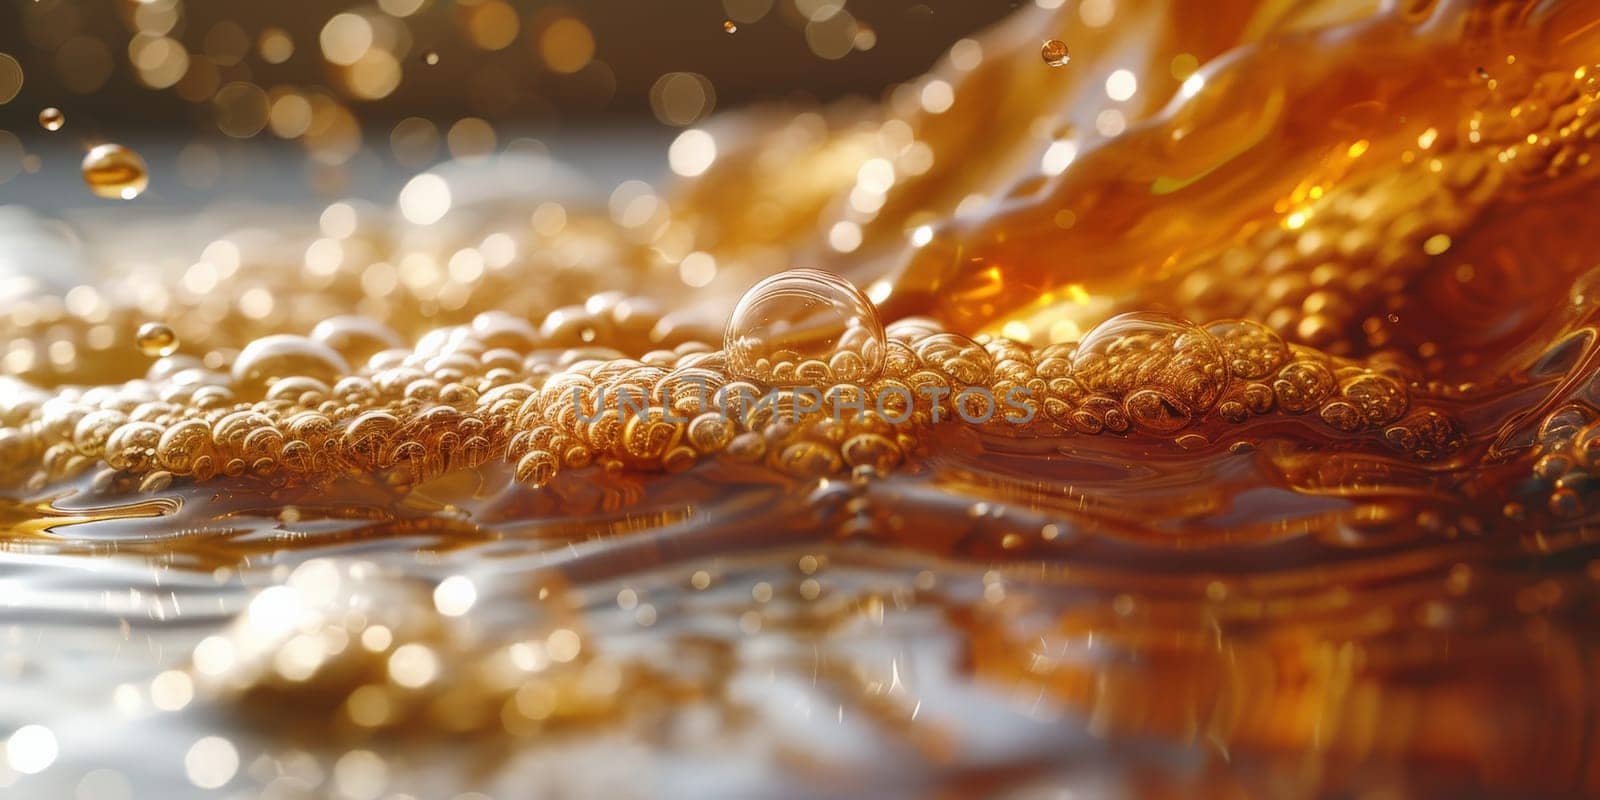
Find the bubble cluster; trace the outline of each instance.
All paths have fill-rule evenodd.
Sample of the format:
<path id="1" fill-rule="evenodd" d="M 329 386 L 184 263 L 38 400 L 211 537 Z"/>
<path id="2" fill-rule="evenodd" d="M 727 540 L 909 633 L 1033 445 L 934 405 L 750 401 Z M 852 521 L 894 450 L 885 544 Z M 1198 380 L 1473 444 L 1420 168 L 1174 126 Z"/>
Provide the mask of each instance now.
<path id="1" fill-rule="evenodd" d="M 1493 301 L 1472 293 L 1497 291 L 1483 279 L 1487 270 L 1459 248 L 1496 198 L 1528 185 L 1592 170 L 1600 151 L 1600 129 L 1586 123 L 1600 106 L 1600 80 L 1594 67 L 1538 70 L 1515 58 L 1469 93 L 1470 108 L 1461 120 L 1440 120 L 1388 155 L 1389 161 L 1375 163 L 1374 141 L 1361 138 L 1349 144 L 1342 155 L 1357 173 L 1344 179 L 1338 190 L 1307 189 L 1282 205 L 1281 224 L 1257 226 L 1213 255 L 1186 266 L 1184 277 L 1129 300 L 1137 306 L 1155 295 L 1170 295 L 1186 314 L 1231 307 L 1272 327 L 1288 339 L 1343 355 L 1394 347 L 1396 332 L 1432 302 L 1464 307 Z M 1440 297 L 1441 289 L 1406 290 L 1432 269 L 1443 273 L 1442 290 L 1473 298 L 1457 304 Z M 1437 373 L 1448 363 L 1423 342 L 1417 355 Z"/>
<path id="2" fill-rule="evenodd" d="M 141 349 L 136 332 L 145 322 L 161 319 L 207 369 L 228 369 L 240 351 L 258 339 L 280 333 L 321 335 L 355 369 L 377 350 L 402 346 L 439 327 L 467 323 L 484 308 L 499 307 L 562 312 L 551 341 L 557 346 L 628 337 L 647 345 L 683 342 L 689 335 L 708 341 L 709 327 L 696 316 L 637 313 L 661 300 L 634 298 L 616 316 L 591 314 L 584 305 L 604 289 L 627 284 L 647 250 L 610 219 L 552 203 L 537 204 L 540 213 L 470 228 L 459 235 L 398 237 L 371 204 L 343 202 L 328 205 L 319 228 L 309 233 L 290 227 L 217 237 L 179 267 L 161 259 L 131 259 L 65 298 L 29 281 L 16 285 L 23 295 L 0 309 L 0 358 L 5 372 L 45 388 L 65 384 L 109 384 L 146 376 L 147 361 L 125 355 Z M 666 213 L 660 209 L 636 235 L 647 238 L 668 227 Z M 459 208 L 440 225 L 478 218 L 481 208 Z M 161 365 L 167 371 L 201 365 L 175 360 Z M 362 321 L 388 331 L 375 338 Z M 660 329 L 639 328 L 647 317 Z"/>
<path id="3" fill-rule="evenodd" d="M 1460 444 L 1453 422 L 1435 410 L 1414 408 L 1408 383 L 1388 372 L 1288 345 L 1267 327 L 1246 321 L 1221 321 L 1202 327 L 1177 318 L 1148 314 L 1114 316 L 1076 342 L 1035 348 L 1007 338 L 968 338 L 921 317 L 879 328 L 873 308 L 841 278 L 810 272 L 781 274 L 752 288 L 730 328 L 728 351 L 692 339 L 627 357 L 615 336 L 586 341 L 581 330 L 627 325 L 654 331 L 662 319 L 623 296 L 597 296 L 582 309 L 557 309 L 537 325 L 502 312 L 484 312 L 465 325 L 437 328 L 407 349 L 396 332 L 375 320 L 347 315 L 327 319 L 308 337 L 280 334 L 261 337 L 215 368 L 175 354 L 155 362 L 146 378 L 114 387 L 48 393 L 11 378 L 0 386 L 0 458 L 9 480 L 38 486 L 106 465 L 100 485 L 157 488 L 179 478 L 247 477 L 277 485 L 375 473 L 412 483 L 453 470 L 503 462 L 523 485 L 542 488 L 570 469 L 682 471 L 707 458 L 727 459 L 806 479 L 863 469 L 886 472 L 913 456 L 929 428 L 958 424 L 1005 436 L 1139 435 L 1173 439 L 1270 414 L 1311 417 L 1337 435 L 1371 432 L 1395 449 L 1423 459 L 1448 453 Z M 750 358 L 799 347 L 812 357 Z"/>
<path id="4" fill-rule="evenodd" d="M 1537 496 L 1542 495 L 1543 502 L 1535 505 L 1535 510 L 1563 520 L 1579 518 L 1594 508 L 1596 503 L 1595 490 L 1600 487 L 1596 477 L 1600 474 L 1600 412 L 1587 402 L 1571 402 L 1553 410 L 1542 420 L 1537 433 L 1537 449 L 1532 465 L 1531 485 L 1524 488 Z M 1527 514 L 1523 506 L 1517 503 L 1516 514 Z"/>
<path id="5" fill-rule="evenodd" d="M 1084 336 L 1073 355 L 1073 378 L 1090 391 L 1118 398 L 1135 428 L 1155 433 L 1170 433 L 1186 427 L 1195 417 L 1212 409 L 1228 382 L 1228 367 L 1221 346 L 1206 332 L 1184 321 L 1156 314 L 1123 314 L 1101 323 Z"/>

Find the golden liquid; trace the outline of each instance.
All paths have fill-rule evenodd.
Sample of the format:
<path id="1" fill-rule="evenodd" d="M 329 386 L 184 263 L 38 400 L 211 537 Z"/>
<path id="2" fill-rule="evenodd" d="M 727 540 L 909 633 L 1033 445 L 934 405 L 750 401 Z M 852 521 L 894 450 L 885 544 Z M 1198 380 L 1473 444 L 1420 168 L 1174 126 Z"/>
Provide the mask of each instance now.
<path id="1" fill-rule="evenodd" d="M 613 198 L 611 214 L 532 197 L 458 208 L 424 180 L 401 194 L 401 214 L 434 222 L 418 237 L 346 205 L 327 210 L 320 235 L 217 242 L 182 276 L 138 267 L 70 300 L 38 294 L 3 311 L 6 378 L 0 378 L 0 512 L 7 550 L 66 573 L 101 560 L 155 567 L 130 608 L 179 651 L 172 677 L 121 677 L 144 704 L 172 705 L 274 765 L 230 779 L 261 786 L 306 772 L 400 776 L 436 787 L 516 787 L 530 764 L 578 794 L 651 795 L 662 763 L 722 765 L 711 774 L 749 794 L 825 792 L 984 795 L 1060 789 L 1149 795 L 1596 794 L 1596 553 L 1590 530 L 1600 411 L 1594 391 L 1597 287 L 1591 219 L 1600 194 L 1600 6 L 1587 2 L 1125 3 L 1106 21 L 1073 4 L 1018 15 L 875 110 L 753 114 L 718 127 L 714 163 L 667 194 Z M 894 387 L 945 390 L 941 422 L 924 406 L 898 424 L 877 413 L 720 413 L 693 399 L 621 420 L 586 421 L 580 398 L 628 387 L 658 399 L 693 381 L 719 394 L 814 386 L 832 399 Z M 964 423 L 952 404 L 967 387 L 1037 398 L 1033 420 Z M 637 784 L 601 780 L 617 758 L 641 765 Z M 58 578 L 45 571 L 19 592 L 43 599 Z M 119 599 L 89 615 L 102 626 L 130 611 Z M 819 264 L 855 282 L 785 272 Z M 1070 66 L 1049 65 L 1055 41 L 1071 45 Z M 439 754 L 470 741 L 470 767 Z M 171 683 L 192 685 L 196 700 L 176 704 Z M 158 348 L 140 324 L 167 326 Z"/>

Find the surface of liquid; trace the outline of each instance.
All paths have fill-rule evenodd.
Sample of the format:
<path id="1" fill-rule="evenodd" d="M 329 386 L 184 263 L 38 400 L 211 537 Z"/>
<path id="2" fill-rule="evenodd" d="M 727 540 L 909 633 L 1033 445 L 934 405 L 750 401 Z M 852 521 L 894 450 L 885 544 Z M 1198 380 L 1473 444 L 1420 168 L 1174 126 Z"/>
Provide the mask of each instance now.
<path id="1" fill-rule="evenodd" d="M 1592 223 L 1600 186 L 1600 5 L 1591 2 L 1203 3 L 1126 1 L 1025 9 L 874 108 L 758 111 L 714 124 L 710 168 L 662 193 L 636 183 L 596 208 L 444 169 L 410 181 L 392 213 L 357 203 L 329 207 L 314 230 L 239 228 L 195 252 L 142 254 L 59 292 L 46 275 L 18 275 L 0 319 L 0 632 L 6 785 L 40 798 L 104 784 L 170 797 L 222 787 L 249 796 L 781 796 L 1585 795 L 1600 791 L 1594 748 L 1600 707 L 1595 474 L 1600 435 L 1595 339 L 1600 283 Z"/>

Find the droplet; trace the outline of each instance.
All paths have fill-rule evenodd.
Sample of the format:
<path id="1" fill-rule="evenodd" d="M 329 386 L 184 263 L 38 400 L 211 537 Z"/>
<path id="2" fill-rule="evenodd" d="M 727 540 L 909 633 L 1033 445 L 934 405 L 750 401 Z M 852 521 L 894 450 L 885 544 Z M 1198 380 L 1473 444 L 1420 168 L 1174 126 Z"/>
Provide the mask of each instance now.
<path id="1" fill-rule="evenodd" d="M 170 355 L 176 351 L 180 343 L 177 334 L 168 325 L 158 322 L 147 322 L 140 326 L 136 334 L 136 344 L 143 354 L 153 357 L 164 357 Z"/>
<path id="2" fill-rule="evenodd" d="M 90 190 L 97 196 L 108 199 L 132 200 L 142 194 L 148 185 L 148 172 L 145 162 L 138 154 L 119 144 L 109 143 L 93 147 L 84 157 L 81 167 L 83 177 Z"/>
<path id="3" fill-rule="evenodd" d="M 1060 40 L 1052 39 L 1045 42 L 1041 49 L 1041 56 L 1045 63 L 1052 67 L 1058 67 L 1065 66 L 1070 60 L 1070 55 L 1066 44 Z"/>
<path id="4" fill-rule="evenodd" d="M 732 34 L 738 32 L 738 26 L 733 20 L 729 19 L 724 21 L 723 26 L 723 30 L 727 33 Z"/>
<path id="5" fill-rule="evenodd" d="M 437 65 L 440 61 L 440 56 L 438 52 L 434 50 L 427 50 L 422 53 L 422 59 L 423 63 L 429 66 Z"/>
<path id="6" fill-rule="evenodd" d="M 39 122 L 41 126 L 48 131 L 55 131 L 59 130 L 64 126 L 65 120 L 64 114 L 60 109 L 53 107 L 48 107 L 40 111 L 39 116 Z"/>
<path id="7" fill-rule="evenodd" d="M 834 384 L 869 381 L 881 372 L 885 356 L 885 333 L 873 304 L 858 288 L 840 276 L 818 270 L 797 269 L 770 276 L 748 290 L 735 308 L 727 326 L 724 344 L 730 370 L 739 378 L 762 384 L 784 386 L 808 385 L 823 388 Z"/>

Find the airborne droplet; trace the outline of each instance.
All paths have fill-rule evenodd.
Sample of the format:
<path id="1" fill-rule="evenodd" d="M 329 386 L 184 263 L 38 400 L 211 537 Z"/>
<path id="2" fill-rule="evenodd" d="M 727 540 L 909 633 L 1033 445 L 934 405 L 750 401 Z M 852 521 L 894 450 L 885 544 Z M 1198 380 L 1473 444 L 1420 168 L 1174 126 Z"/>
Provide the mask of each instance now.
<path id="1" fill-rule="evenodd" d="M 179 345 L 179 339 L 174 330 L 165 324 L 158 322 L 147 322 L 140 326 L 136 335 L 136 344 L 143 354 L 153 357 L 165 357 L 176 351 Z"/>
<path id="2" fill-rule="evenodd" d="M 725 20 L 722 27 L 725 32 L 731 34 L 738 32 L 738 25 L 731 19 L 729 20 Z"/>
<path id="3" fill-rule="evenodd" d="M 145 162 L 138 154 L 119 144 L 109 143 L 93 147 L 84 157 L 81 167 L 83 177 L 90 190 L 97 196 L 108 199 L 132 200 L 143 193 L 148 185 L 148 172 Z"/>
<path id="4" fill-rule="evenodd" d="M 1065 66 L 1070 60 L 1070 55 L 1066 44 L 1059 39 L 1052 39 L 1045 42 L 1041 48 L 1041 56 L 1045 63 L 1052 67 L 1058 67 Z"/>
<path id="5" fill-rule="evenodd" d="M 60 109 L 53 107 L 47 107 L 39 112 L 39 123 L 46 131 L 55 131 L 59 130 L 64 126 L 65 120 L 64 114 Z"/>

